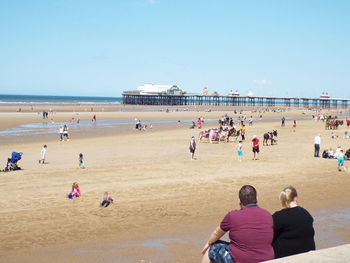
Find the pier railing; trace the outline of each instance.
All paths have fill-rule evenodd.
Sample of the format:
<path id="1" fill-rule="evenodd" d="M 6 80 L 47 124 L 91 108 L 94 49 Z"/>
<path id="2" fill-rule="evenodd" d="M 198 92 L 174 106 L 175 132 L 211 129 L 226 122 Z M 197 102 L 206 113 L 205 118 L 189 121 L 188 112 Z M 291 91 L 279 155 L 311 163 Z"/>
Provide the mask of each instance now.
<path id="1" fill-rule="evenodd" d="M 194 105 L 217 106 L 253 106 L 266 107 L 264 106 L 273 107 L 277 106 L 294 107 L 303 107 L 308 108 L 312 107 L 323 108 L 348 108 L 350 103 L 350 98 L 321 98 L 287 97 L 257 96 L 220 96 L 198 95 L 191 95 L 187 94 L 183 95 L 155 94 L 140 94 L 139 92 L 127 91 L 122 93 L 123 99 L 123 104 L 138 105 L 166 105 L 170 106 L 175 105 Z"/>

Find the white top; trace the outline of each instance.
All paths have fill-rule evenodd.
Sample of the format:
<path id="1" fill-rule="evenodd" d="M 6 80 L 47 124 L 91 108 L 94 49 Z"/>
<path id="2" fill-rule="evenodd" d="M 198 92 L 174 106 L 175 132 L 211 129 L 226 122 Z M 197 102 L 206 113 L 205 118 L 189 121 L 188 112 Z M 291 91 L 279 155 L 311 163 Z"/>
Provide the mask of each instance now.
<path id="1" fill-rule="evenodd" d="M 321 140 L 320 136 L 316 135 L 318 136 L 315 136 L 314 140 L 314 144 L 319 144 L 320 145 L 321 144 Z"/>
<path id="2" fill-rule="evenodd" d="M 40 155 L 41 155 L 41 159 L 45 159 L 46 152 L 46 148 L 42 148 Z"/>
<path id="3" fill-rule="evenodd" d="M 60 128 L 59 129 L 59 133 L 63 133 L 63 127 L 62 127 Z"/>

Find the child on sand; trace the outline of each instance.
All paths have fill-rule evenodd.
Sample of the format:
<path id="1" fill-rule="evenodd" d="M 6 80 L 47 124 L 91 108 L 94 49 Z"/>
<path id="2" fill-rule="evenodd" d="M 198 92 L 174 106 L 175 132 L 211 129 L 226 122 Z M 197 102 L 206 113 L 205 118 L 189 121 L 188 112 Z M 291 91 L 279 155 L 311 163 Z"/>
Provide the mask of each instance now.
<path id="1" fill-rule="evenodd" d="M 109 196 L 108 192 L 105 192 L 104 195 L 102 203 L 99 205 L 103 207 L 108 207 L 112 202 L 113 204 L 113 199 Z"/>
<path id="2" fill-rule="evenodd" d="M 193 135 L 190 142 L 190 144 L 189 148 L 191 156 L 191 160 L 195 160 L 194 156 L 196 148 L 196 145 L 195 138 Z"/>
<path id="3" fill-rule="evenodd" d="M 79 187 L 77 183 L 75 181 L 72 186 L 71 190 L 68 194 L 68 198 L 71 199 L 76 198 L 81 196 L 80 188 Z"/>
<path id="4" fill-rule="evenodd" d="M 343 150 L 340 150 L 340 152 L 337 159 L 338 161 L 338 171 L 342 171 L 342 169 L 345 173 L 346 171 L 346 167 L 344 165 L 344 158 L 345 160 Z"/>
<path id="5" fill-rule="evenodd" d="M 292 129 L 294 133 L 296 131 L 297 123 L 295 119 L 293 122 L 293 124 Z"/>
<path id="6" fill-rule="evenodd" d="M 79 168 L 85 169 L 83 168 L 85 168 L 83 155 L 81 152 L 79 155 L 78 162 Z"/>
<path id="7" fill-rule="evenodd" d="M 242 151 L 243 144 L 242 146 L 242 141 L 239 141 L 238 145 L 237 146 L 237 153 L 239 162 L 242 162 L 243 150 Z"/>
<path id="8" fill-rule="evenodd" d="M 63 139 L 64 130 L 63 126 L 60 126 L 59 130 L 60 140 L 61 142 Z"/>
<path id="9" fill-rule="evenodd" d="M 44 164 L 45 162 L 46 153 L 47 145 L 44 145 L 41 151 L 40 155 L 39 164 Z"/>

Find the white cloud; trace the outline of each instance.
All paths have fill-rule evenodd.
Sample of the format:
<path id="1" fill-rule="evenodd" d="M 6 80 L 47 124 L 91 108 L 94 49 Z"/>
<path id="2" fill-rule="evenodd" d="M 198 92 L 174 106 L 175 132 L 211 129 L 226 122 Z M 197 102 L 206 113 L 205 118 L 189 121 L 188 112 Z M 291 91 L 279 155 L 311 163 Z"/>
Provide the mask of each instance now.
<path id="1" fill-rule="evenodd" d="M 254 82 L 254 84 L 263 86 L 271 84 L 272 82 L 271 80 L 261 79 L 260 80 L 256 80 L 252 81 Z"/>
<path id="2" fill-rule="evenodd" d="M 146 0 L 148 4 L 152 4 L 150 5 L 156 4 L 156 0 Z"/>

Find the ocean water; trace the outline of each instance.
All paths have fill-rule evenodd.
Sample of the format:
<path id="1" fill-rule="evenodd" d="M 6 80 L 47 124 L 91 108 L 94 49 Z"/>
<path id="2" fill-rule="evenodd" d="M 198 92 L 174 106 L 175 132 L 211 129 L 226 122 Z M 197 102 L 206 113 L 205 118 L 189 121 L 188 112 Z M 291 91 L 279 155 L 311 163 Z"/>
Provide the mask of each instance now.
<path id="1" fill-rule="evenodd" d="M 96 97 L 74 96 L 61 96 L 27 95 L 0 95 L 0 105 L 7 105 L 30 104 L 104 104 L 117 105 L 122 103 L 122 97 Z"/>

